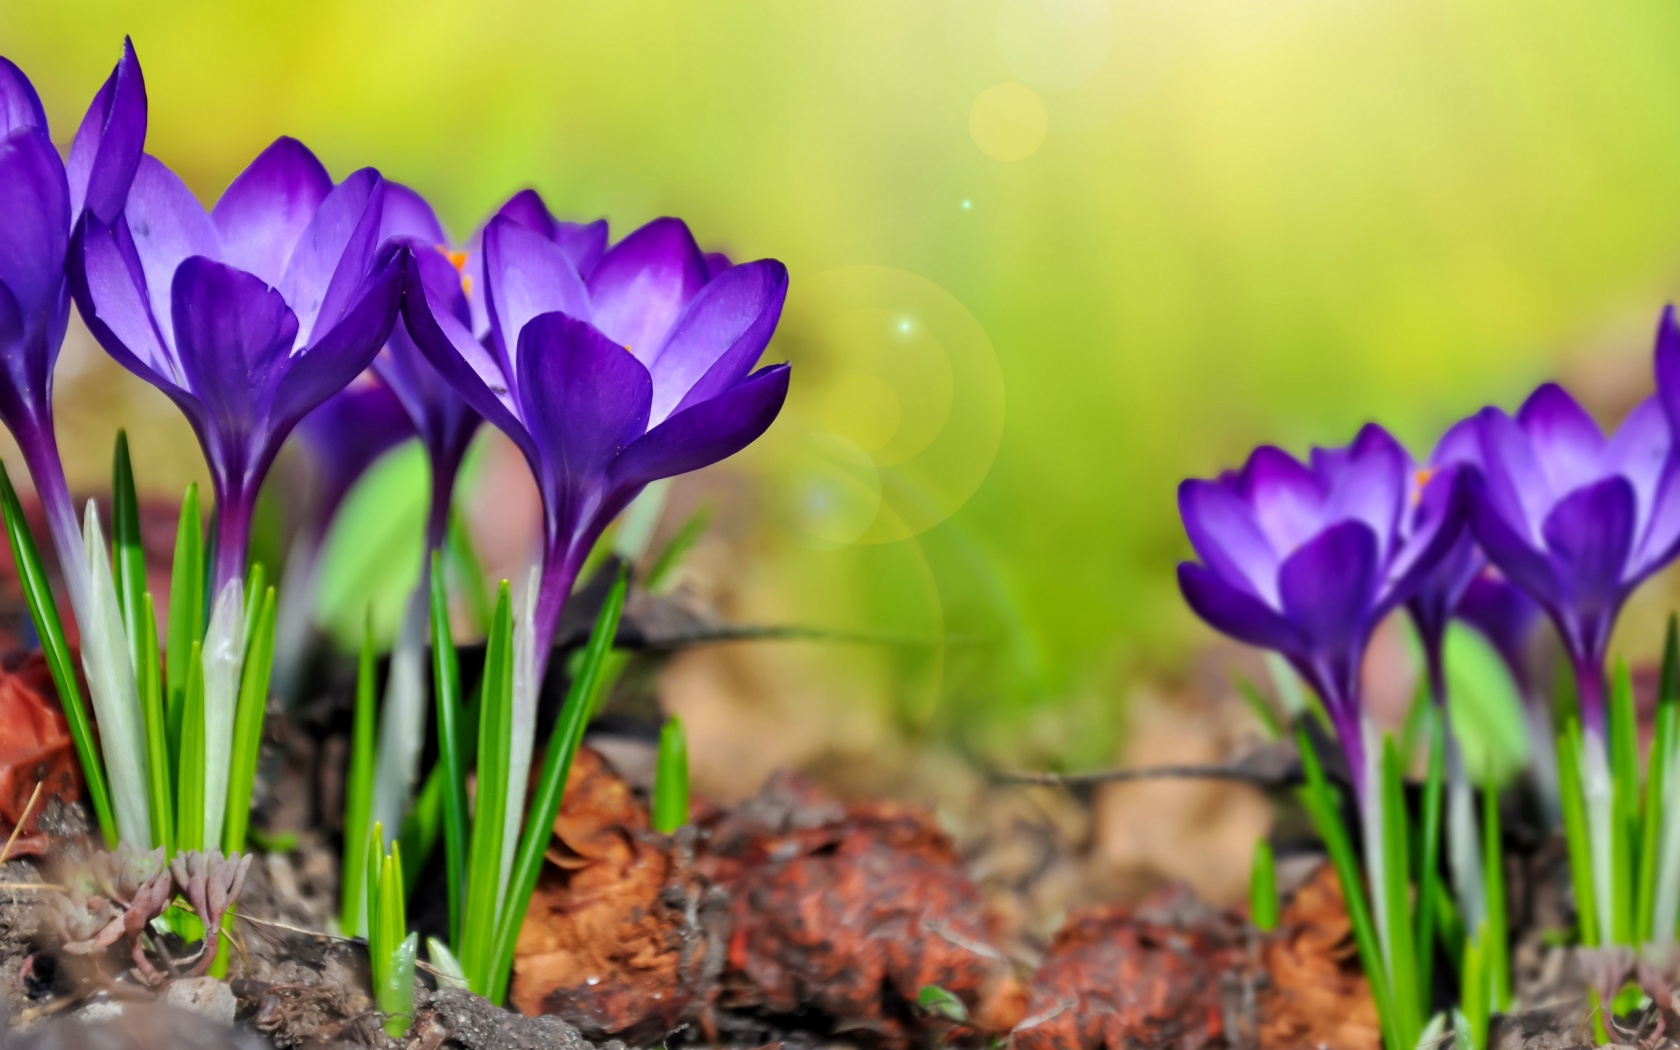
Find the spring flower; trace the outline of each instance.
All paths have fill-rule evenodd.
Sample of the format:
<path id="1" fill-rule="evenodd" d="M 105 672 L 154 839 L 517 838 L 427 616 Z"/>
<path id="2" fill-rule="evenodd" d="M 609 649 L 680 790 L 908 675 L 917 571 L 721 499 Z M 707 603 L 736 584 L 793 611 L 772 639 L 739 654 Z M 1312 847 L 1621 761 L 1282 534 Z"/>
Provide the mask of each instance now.
<path id="1" fill-rule="evenodd" d="M 1522 696 L 1529 698 L 1533 693 L 1529 669 L 1528 646 L 1543 610 L 1528 595 L 1508 582 L 1492 568 L 1485 568 L 1466 588 L 1457 605 L 1455 617 L 1482 635 L 1500 655 Z"/>
<path id="2" fill-rule="evenodd" d="M 1214 480 L 1187 480 L 1179 488 L 1180 513 L 1199 560 L 1181 563 L 1177 575 L 1188 604 L 1205 622 L 1235 639 L 1282 654 L 1318 693 L 1335 725 L 1358 790 L 1362 792 L 1368 775 L 1360 709 L 1359 671 L 1369 635 L 1382 617 L 1412 597 L 1459 537 L 1461 485 L 1450 479 L 1422 486 L 1409 507 L 1409 457 L 1384 429 L 1368 424 L 1346 449 L 1314 449 L 1307 464 L 1269 445 L 1256 450 L 1240 472 L 1228 472 Z"/>
<path id="3" fill-rule="evenodd" d="M 1563 388 L 1548 383 L 1533 393 L 1514 418 L 1496 408 L 1485 408 L 1477 417 L 1483 465 L 1469 487 L 1471 523 L 1484 552 L 1505 577 L 1543 607 L 1556 626 L 1575 673 L 1583 728 L 1602 739 L 1605 729 L 1605 660 L 1612 628 L 1626 598 L 1639 583 L 1673 559 L 1680 546 L 1680 464 L 1671 437 L 1680 391 L 1680 336 L 1671 307 L 1662 317 L 1656 342 L 1658 394 L 1639 405 L 1609 438 Z"/>
<path id="4" fill-rule="evenodd" d="M 74 220 L 85 207 L 94 217 L 112 218 L 120 209 L 141 154 L 146 125 L 146 98 L 141 69 L 130 42 L 125 41 L 122 58 L 97 94 L 74 138 L 67 168 L 51 141 L 41 103 L 27 78 L 14 64 L 0 57 L 0 419 L 15 437 L 45 509 L 77 618 L 87 617 L 88 587 L 78 514 L 72 505 L 56 446 L 52 402 L 53 372 L 66 330 L 70 300 L 64 269 Z"/>
<path id="5" fill-rule="evenodd" d="M 455 480 L 481 418 L 424 357 L 399 315 L 382 352 L 374 359 L 373 370 L 394 394 L 409 417 L 426 450 L 432 478 L 432 489 L 426 531 L 427 565 L 430 551 L 444 543 Z M 401 184 L 387 183 L 381 237 L 408 242 L 417 257 L 417 279 L 431 282 L 436 299 L 458 309 L 463 323 L 472 323 L 465 290 L 471 283 L 462 273 L 476 253 L 454 250 L 432 208 L 419 194 Z M 487 329 L 487 319 L 475 330 Z"/>
<path id="6" fill-rule="evenodd" d="M 383 344 L 396 316 L 401 286 L 400 252 L 379 249 L 384 183 L 373 169 L 358 170 L 336 186 L 315 156 L 294 139 L 281 138 L 255 159 L 207 214 L 176 175 L 149 155 L 140 162 L 123 213 L 110 223 L 90 214 L 71 257 L 72 292 L 90 329 L 113 358 L 172 398 L 193 426 L 208 461 L 217 502 L 215 593 L 243 575 L 251 513 L 263 479 L 286 436 L 299 420 L 362 372 Z"/>
<path id="7" fill-rule="evenodd" d="M 648 482 L 708 466 L 744 448 L 768 428 L 786 398 L 788 366 L 752 370 L 777 325 L 787 286 L 786 268 L 771 259 L 731 266 L 714 275 L 685 225 L 673 218 L 650 222 L 607 249 L 585 278 L 568 253 L 548 237 L 505 214 L 489 222 L 482 236 L 483 295 L 489 322 L 485 341 L 474 337 L 459 288 L 429 277 L 440 261 L 417 251 L 403 304 L 408 330 L 427 357 L 483 417 L 509 434 L 526 457 L 537 480 L 545 508 L 544 564 L 535 613 L 539 674 L 563 604 L 587 554 L 606 526 Z"/>

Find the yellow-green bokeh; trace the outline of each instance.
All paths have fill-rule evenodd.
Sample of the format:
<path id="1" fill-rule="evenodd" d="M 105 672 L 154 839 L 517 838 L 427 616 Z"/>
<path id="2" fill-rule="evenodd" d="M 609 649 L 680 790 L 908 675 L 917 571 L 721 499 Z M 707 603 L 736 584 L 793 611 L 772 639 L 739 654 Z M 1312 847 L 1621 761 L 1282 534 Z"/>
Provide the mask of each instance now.
<path id="1" fill-rule="evenodd" d="M 1179 607 L 1172 568 L 1185 551 L 1173 500 L 1177 480 L 1235 462 L 1256 442 L 1338 442 L 1375 417 L 1421 448 L 1447 422 L 1487 401 L 1509 402 L 1574 354 L 1637 371 L 1656 314 L 1680 276 L 1680 9 L 1656 0 L 1593 4 L 1570 0 L 621 0 L 602 2 L 62 3 L 0 7 L 0 49 L 33 75 L 63 138 L 130 32 L 151 87 L 151 146 L 208 198 L 275 134 L 299 135 L 339 174 L 368 163 L 430 195 L 457 233 L 524 184 L 576 216 L 607 215 L 619 231 L 664 212 L 686 217 L 709 246 L 787 261 L 794 288 L 776 353 L 796 361 L 789 414 L 745 460 L 764 494 L 754 579 L 769 579 L 785 616 L 951 634 L 996 662 L 965 675 L 949 650 L 934 688 L 942 724 L 978 712 L 1055 727 L 1043 746 L 1108 747 L 1089 725 L 1123 696 L 1131 671 L 1172 666 L 1204 631 Z"/>

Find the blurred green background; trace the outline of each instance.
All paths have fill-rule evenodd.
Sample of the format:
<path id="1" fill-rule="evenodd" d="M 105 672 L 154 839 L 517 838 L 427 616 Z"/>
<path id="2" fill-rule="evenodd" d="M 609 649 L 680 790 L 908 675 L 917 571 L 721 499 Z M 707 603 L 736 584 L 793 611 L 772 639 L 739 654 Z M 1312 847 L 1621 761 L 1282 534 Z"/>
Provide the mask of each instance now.
<path id="1" fill-rule="evenodd" d="M 863 716 L 1018 760 L 1102 761 L 1112 754 L 1132 683 L 1175 674 L 1209 634 L 1180 607 L 1172 567 L 1186 552 L 1173 497 L 1178 480 L 1236 463 L 1255 442 L 1343 442 L 1365 419 L 1380 418 L 1421 451 L 1448 422 L 1490 400 L 1510 404 L 1537 378 L 1566 373 L 1598 404 L 1621 404 L 1644 380 L 1651 326 L 1680 273 L 1680 8 L 1653 0 L 1587 5 L 1575 0 L 616 0 L 610 3 L 83 3 L 0 6 L 0 49 L 32 75 L 64 140 L 130 33 L 148 74 L 151 148 L 209 199 L 273 136 L 296 134 L 339 175 L 369 163 L 428 194 L 459 236 L 513 190 L 533 184 L 564 214 L 608 217 L 619 234 L 660 213 L 684 216 L 707 246 L 787 261 L 793 280 L 787 318 L 771 354 L 795 361 L 795 394 L 769 436 L 703 484 L 739 518 L 729 611 L 740 618 L 886 631 L 933 643 L 899 650 L 807 647 L 790 655 L 781 712 L 829 728 Z M 82 339 L 67 354 L 60 397 L 75 483 L 98 485 L 117 421 L 135 429 L 142 478 L 168 495 L 199 469 L 172 409 L 119 374 Z"/>

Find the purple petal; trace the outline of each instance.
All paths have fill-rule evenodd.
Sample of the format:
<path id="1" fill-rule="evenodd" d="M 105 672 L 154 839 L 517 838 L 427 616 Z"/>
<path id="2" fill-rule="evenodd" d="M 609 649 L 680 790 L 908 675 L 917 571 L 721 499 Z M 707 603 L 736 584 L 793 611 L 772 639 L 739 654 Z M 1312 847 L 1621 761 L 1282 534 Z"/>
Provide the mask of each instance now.
<path id="1" fill-rule="evenodd" d="M 159 328 L 165 345 L 174 346 L 171 290 L 177 267 L 189 256 L 219 257 L 219 239 L 210 219 L 179 177 L 151 156 L 142 156 L 123 214 L 141 265 L 151 313 Z"/>
<path id="2" fill-rule="evenodd" d="M 1178 492 L 1179 509 L 1187 533 L 1198 556 L 1211 570 L 1232 585 L 1259 597 L 1272 606 L 1278 606 L 1277 574 L 1280 559 L 1256 523 L 1252 509 L 1224 484 L 1193 479 L 1181 483 Z"/>
<path id="3" fill-rule="evenodd" d="M 653 386 L 645 368 L 631 355 L 586 323 L 561 312 L 540 314 L 524 326 L 519 336 L 517 389 L 521 414 L 543 461 L 545 490 L 552 485 L 572 491 L 598 486 L 618 452 L 645 433 Z"/>
<path id="4" fill-rule="evenodd" d="M 1386 560 L 1398 528 L 1401 510 L 1408 493 L 1409 458 L 1404 449 L 1381 427 L 1372 424 L 1364 427 L 1349 448 L 1346 467 L 1331 481 L 1323 512 L 1323 521 L 1334 522 L 1351 519 L 1366 523 L 1378 544 L 1377 559 Z"/>
<path id="5" fill-rule="evenodd" d="M 1674 306 L 1670 303 L 1664 309 L 1659 320 L 1655 342 L 1654 361 L 1657 395 L 1672 426 L 1680 430 L 1680 324 L 1677 320 Z"/>
<path id="6" fill-rule="evenodd" d="M 519 417 L 511 391 L 511 383 L 499 362 L 452 311 L 450 302 L 440 300 L 427 281 L 412 275 L 416 268 L 411 265 L 402 307 L 406 329 L 426 358 L 474 410 L 513 439 L 531 462 L 537 462 L 537 450 Z"/>
<path id="7" fill-rule="evenodd" d="M 498 210 L 497 215 L 507 218 L 537 233 L 558 246 L 579 274 L 587 277 L 604 253 L 608 236 L 608 226 L 604 219 L 582 224 L 556 220 L 536 191 L 527 188 L 516 194 Z"/>
<path id="8" fill-rule="evenodd" d="M 707 270 L 708 281 L 714 280 L 733 265 L 728 255 L 720 252 L 708 252 L 703 256 Z"/>
<path id="9" fill-rule="evenodd" d="M 287 136 L 275 140 L 230 184 L 211 213 L 223 247 L 223 258 L 231 265 L 259 277 L 272 286 L 279 286 L 293 249 L 334 186 L 324 166 L 301 142 Z"/>
<path id="10" fill-rule="evenodd" d="M 381 240 L 403 237 L 414 239 L 434 248 L 448 245 L 448 238 L 431 205 L 418 193 L 406 185 L 386 180 L 380 234 Z"/>
<path id="11" fill-rule="evenodd" d="M 588 278 L 588 293 L 594 309 L 591 319 L 597 328 L 639 356 L 647 355 L 662 343 L 681 312 L 706 281 L 706 263 L 687 227 L 677 219 L 663 218 L 644 225 L 607 251 Z"/>
<path id="12" fill-rule="evenodd" d="M 1600 477 L 1603 469 L 1604 438 L 1596 423 L 1563 388 L 1555 384 L 1544 384 L 1533 393 L 1521 408 L 1517 418 L 1518 426 L 1530 437 L 1536 458 L 1547 477 L 1554 493 L 1569 492 Z"/>
<path id="13" fill-rule="evenodd" d="M 1637 406 L 1607 442 L 1603 459 L 1604 473 L 1626 477 L 1633 486 L 1640 520 L 1647 520 L 1657 493 L 1657 488 L 1670 451 L 1670 429 L 1666 415 L 1656 397 L 1650 397 Z"/>
<path id="14" fill-rule="evenodd" d="M 393 245 L 387 252 L 379 270 L 359 289 L 357 295 L 334 324 L 293 357 L 292 366 L 279 384 L 272 411 L 277 441 L 300 419 L 326 399 L 344 388 L 368 367 L 390 333 L 399 309 L 405 256 L 401 249 Z"/>
<path id="15" fill-rule="evenodd" d="M 1575 490 L 1560 500 L 1544 522 L 1544 538 L 1572 605 L 1589 610 L 1610 609 L 1620 601 L 1632 546 L 1636 514 L 1634 489 L 1626 479 L 1615 477 Z"/>
<path id="16" fill-rule="evenodd" d="M 1472 580 L 1460 600 L 1456 616 L 1485 636 L 1500 653 L 1521 685 L 1526 684 L 1527 674 L 1525 651 L 1541 611 L 1539 606 L 1519 589 L 1489 570 Z"/>
<path id="17" fill-rule="evenodd" d="M 629 491 L 660 478 L 675 476 L 708 466 L 734 455 L 762 435 L 771 426 L 785 401 L 791 369 L 786 363 L 759 370 L 744 382 L 714 398 L 676 413 L 625 449 L 613 466 L 610 485 L 616 491 Z"/>
<path id="18" fill-rule="evenodd" d="M 142 266 L 124 218 L 120 217 L 115 228 L 106 228 L 90 213 L 79 226 L 71 251 L 70 284 L 81 316 L 104 349 L 124 367 L 148 382 L 165 389 L 177 387 L 183 381 L 154 321 L 148 298 Z"/>
<path id="19" fill-rule="evenodd" d="M 1249 593 L 1233 588 L 1216 574 L 1196 563 L 1185 562 L 1178 565 L 1178 581 L 1187 603 L 1198 616 L 1213 628 L 1241 642 L 1289 654 L 1304 652 L 1308 643 L 1298 628 L 1279 613 Z"/>
<path id="20" fill-rule="evenodd" d="M 0 141 L 0 276 L 26 315 L 56 305 L 63 293 L 64 267 L 70 231 L 70 211 L 62 162 L 43 129 L 28 128 L 17 131 Z"/>
<path id="21" fill-rule="evenodd" d="M 778 261 L 766 260 L 732 268 L 726 275 L 706 285 L 683 312 L 664 345 L 656 350 L 648 365 L 655 387 L 652 417 L 656 423 L 681 408 L 706 400 L 739 382 L 753 368 L 775 330 L 787 292 L 787 271 Z"/>
<path id="22" fill-rule="evenodd" d="M 1279 570 L 1279 588 L 1283 611 L 1316 649 L 1331 651 L 1349 650 L 1363 643 L 1378 592 L 1377 539 L 1369 527 L 1359 521 L 1346 521 L 1333 525 L 1289 556 Z"/>
<path id="23" fill-rule="evenodd" d="M 1270 446 L 1261 446 L 1254 451 L 1235 481 L 1239 494 L 1254 508 L 1256 520 L 1275 550 L 1294 550 L 1318 532 L 1324 520 L 1323 510 L 1325 491 L 1318 478 L 1308 468 L 1280 449 Z"/>
<path id="24" fill-rule="evenodd" d="M 1484 473 L 1472 471 L 1466 475 L 1467 503 L 1472 531 L 1488 558 L 1506 578 L 1545 605 L 1556 608 L 1562 597 L 1562 585 L 1546 552 L 1530 539 L 1526 524 L 1520 519 L 1514 522 L 1500 509 Z"/>
<path id="25" fill-rule="evenodd" d="M 1433 584 L 1437 591 L 1436 600 L 1450 600 L 1442 612 L 1443 617 L 1463 584 L 1473 570 L 1460 561 L 1456 569 L 1446 563 L 1465 556 L 1460 547 L 1465 528 L 1466 475 L 1475 469 L 1450 467 L 1440 471 L 1422 487 L 1415 504 L 1410 510 L 1406 530 L 1398 549 L 1392 554 L 1379 605 L 1379 614 L 1408 601 L 1423 587 Z"/>
<path id="26" fill-rule="evenodd" d="M 1445 432 L 1438 442 L 1429 459 L 1430 465 L 1437 468 L 1464 465 L 1480 466 L 1482 462 L 1482 446 L 1478 417 L 1473 415 L 1457 422 Z"/>
<path id="27" fill-rule="evenodd" d="M 395 393 L 383 383 L 370 378 L 367 382 L 354 383 L 328 398 L 299 422 L 296 433 L 310 453 L 320 479 L 319 501 L 313 512 L 321 522 L 329 519 L 357 479 L 386 452 L 414 436 L 414 425 Z"/>
<path id="28" fill-rule="evenodd" d="M 1625 582 L 1629 587 L 1668 564 L 1680 551 L 1680 449 L 1670 449 L 1658 478 L 1645 520 L 1638 535 L 1631 573 Z"/>
<path id="29" fill-rule="evenodd" d="M 1537 456 L 1532 441 L 1513 419 L 1497 408 L 1488 407 L 1476 416 L 1476 426 L 1481 438 L 1481 477 L 1485 482 L 1484 502 L 1488 511 L 1499 515 L 1510 531 L 1524 539 L 1525 546 L 1540 546 L 1539 525 L 1554 501 L 1553 488 Z"/>
<path id="30" fill-rule="evenodd" d="M 48 132 L 48 123 L 38 95 L 28 77 L 11 61 L 0 55 L 0 139 L 22 128 L 37 128 L 44 132 Z"/>
<path id="31" fill-rule="evenodd" d="M 189 389 L 205 407 L 212 430 L 228 441 L 259 429 L 267 418 L 271 394 L 287 369 L 288 357 L 296 337 L 297 321 L 281 296 L 257 276 L 202 257 L 185 259 L 175 274 L 172 295 L 177 348 Z"/>
<path id="32" fill-rule="evenodd" d="M 377 172 L 370 168 L 355 172 L 331 190 L 293 248 L 278 286 L 297 315 L 306 344 L 316 342 L 352 308 L 369 276 L 374 256 L 380 244 L 379 231 L 383 210 L 383 182 Z"/>
<path id="33" fill-rule="evenodd" d="M 143 152 L 148 119 L 148 103 L 142 71 L 130 40 L 125 38 L 122 57 L 95 97 L 74 137 L 67 164 L 72 214 L 78 214 L 85 208 L 109 226 L 123 209 Z"/>
<path id="34" fill-rule="evenodd" d="M 484 229 L 483 242 L 486 295 L 493 345 L 508 369 L 518 372 L 516 358 L 524 326 L 537 315 L 558 311 L 580 319 L 589 318 L 589 299 L 582 279 L 561 250 L 554 243 L 512 220 L 497 217 Z"/>

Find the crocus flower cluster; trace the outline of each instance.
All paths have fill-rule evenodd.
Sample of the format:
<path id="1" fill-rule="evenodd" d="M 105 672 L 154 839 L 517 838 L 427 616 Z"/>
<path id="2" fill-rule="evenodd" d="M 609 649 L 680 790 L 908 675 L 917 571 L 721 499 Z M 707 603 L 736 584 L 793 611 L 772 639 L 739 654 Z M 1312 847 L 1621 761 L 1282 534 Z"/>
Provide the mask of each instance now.
<path id="1" fill-rule="evenodd" d="M 645 484 L 727 458 L 764 432 L 787 393 L 786 365 L 752 372 L 779 320 L 787 272 L 771 259 L 739 265 L 704 253 L 678 219 L 657 219 L 609 247 L 606 223 L 563 223 L 529 190 L 514 197 L 465 245 L 452 244 L 425 199 L 366 167 L 337 182 L 302 143 L 282 137 L 257 157 L 207 212 L 166 165 L 143 152 L 147 105 L 139 65 L 130 47 L 78 130 L 66 166 L 50 142 L 39 99 L 20 70 L 0 59 L 0 223 L 0 417 L 18 438 L 52 518 L 62 561 L 75 564 L 75 523 L 52 440 L 51 378 L 71 300 L 110 356 L 172 398 L 193 426 L 209 465 L 216 498 L 215 593 L 243 576 L 253 506 L 267 472 L 291 430 L 369 369 L 394 394 L 428 451 L 435 479 L 428 546 L 440 544 L 455 476 L 480 416 L 509 432 L 529 461 L 542 492 L 547 525 L 537 636 L 548 639 L 590 544 Z"/>
<path id="2" fill-rule="evenodd" d="M 1180 512 L 1199 560 L 1178 567 L 1187 602 L 1209 624 L 1239 640 L 1280 652 L 1324 699 L 1360 784 L 1365 763 L 1359 726 L 1359 664 L 1371 631 L 1387 612 L 1408 605 L 1430 654 L 1432 680 L 1440 694 L 1440 639 L 1453 615 L 1481 629 L 1518 669 L 1533 608 L 1543 609 L 1555 626 L 1576 676 L 1582 725 L 1589 738 L 1604 739 L 1605 663 L 1611 630 L 1629 593 L 1680 551 L 1680 453 L 1672 439 L 1680 419 L 1680 331 L 1672 307 L 1660 317 L 1655 354 L 1657 389 L 1608 437 L 1562 387 L 1548 383 L 1534 392 L 1514 416 L 1491 406 L 1450 429 L 1424 469 L 1414 471 L 1404 450 L 1380 428 L 1369 425 L 1348 449 L 1316 449 L 1305 464 L 1270 446 L 1257 450 L 1243 469 L 1211 481 L 1189 480 L 1180 487 Z"/>

